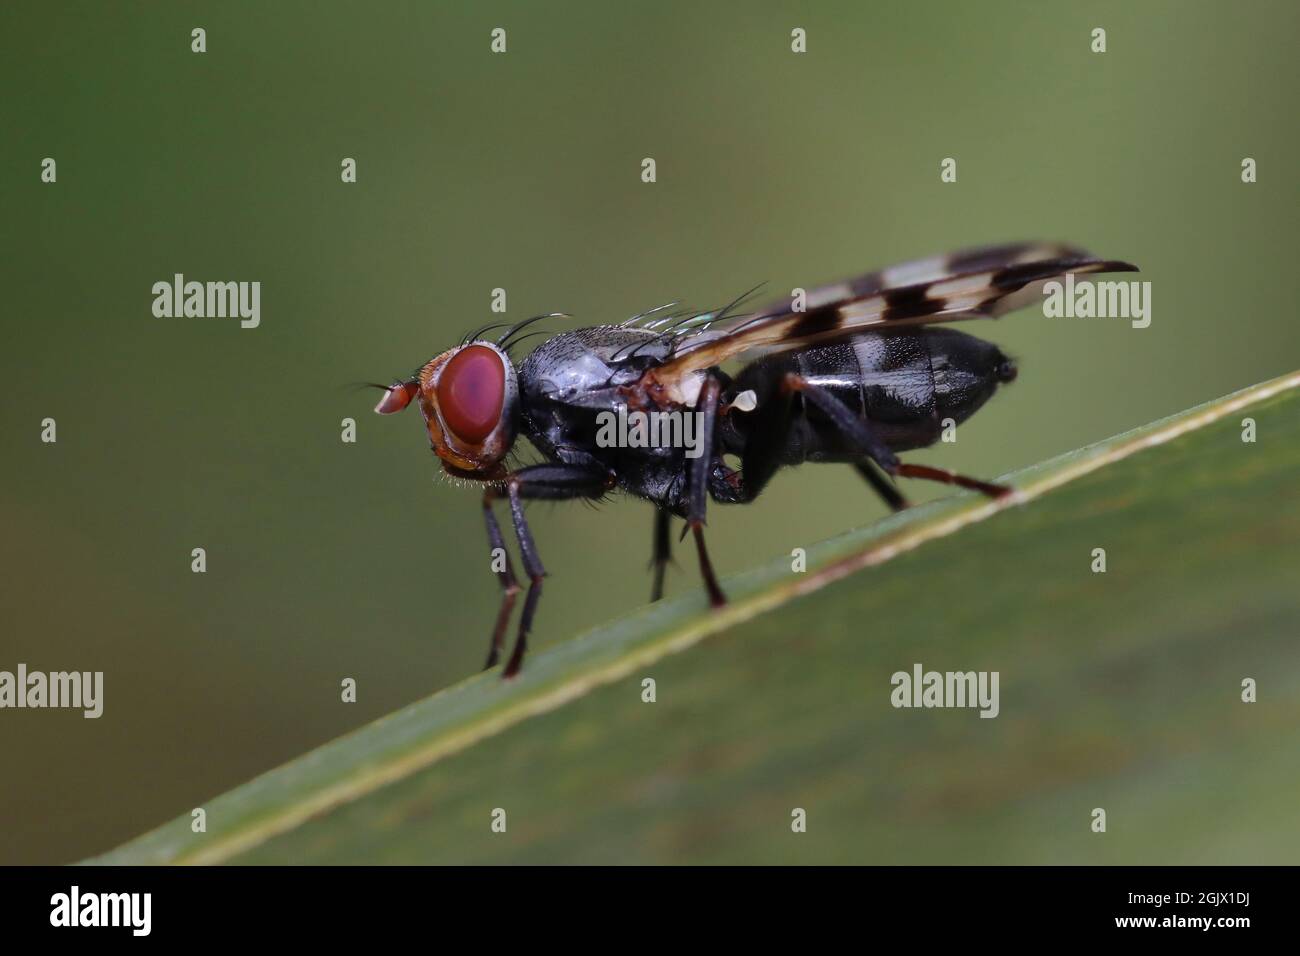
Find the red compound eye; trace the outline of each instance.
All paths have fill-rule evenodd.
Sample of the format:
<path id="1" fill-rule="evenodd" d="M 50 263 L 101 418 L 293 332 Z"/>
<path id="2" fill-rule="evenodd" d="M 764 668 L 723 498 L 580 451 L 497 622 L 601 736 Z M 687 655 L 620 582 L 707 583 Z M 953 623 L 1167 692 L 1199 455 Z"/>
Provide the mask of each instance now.
<path id="1" fill-rule="evenodd" d="M 505 398 L 505 373 L 501 359 L 493 349 L 473 344 L 463 349 L 449 361 L 439 377 L 436 389 L 438 408 L 447 427 L 462 441 L 479 444 L 498 426 Z"/>

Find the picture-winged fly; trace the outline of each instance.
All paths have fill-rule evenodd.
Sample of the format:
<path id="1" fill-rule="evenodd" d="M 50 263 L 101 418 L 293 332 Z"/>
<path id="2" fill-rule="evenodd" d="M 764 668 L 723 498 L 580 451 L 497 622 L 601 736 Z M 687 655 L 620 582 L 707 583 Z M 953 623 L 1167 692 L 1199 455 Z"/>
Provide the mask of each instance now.
<path id="1" fill-rule="evenodd" d="M 672 515 L 687 521 L 711 605 L 726 603 L 708 557 L 703 534 L 707 502 L 746 503 L 756 499 L 778 468 L 810 461 L 850 463 L 893 510 L 907 507 L 892 478 L 937 480 L 998 497 L 1011 489 L 932 467 L 900 461 L 897 453 L 930 446 L 939 439 L 945 418 L 960 424 L 978 410 L 1001 385 L 1016 378 L 1017 366 L 992 343 L 934 324 L 1000 316 L 1041 298 L 1043 284 L 1068 274 L 1137 270 L 1134 266 L 1054 243 L 1017 243 L 920 260 L 820 288 L 745 316 L 735 314 L 737 303 L 711 313 L 668 312 L 669 305 L 617 325 L 588 327 L 553 335 L 534 348 L 517 367 L 510 353 L 538 317 L 512 325 L 493 341 L 483 336 L 501 326 L 483 328 L 387 389 L 375 411 L 389 415 L 417 401 L 433 448 L 448 474 L 485 483 L 482 505 L 491 551 L 507 553 L 493 504 L 506 498 L 529 585 L 505 678 L 518 674 L 546 573 L 524 515 L 526 499 L 599 499 L 618 489 L 654 505 L 652 601 L 662 594 Z M 636 447 L 597 441 L 602 415 L 627 411 L 698 413 L 703 447 L 692 451 L 671 443 Z M 497 664 L 520 585 L 507 556 L 497 575 L 504 594 L 492 633 L 487 668 Z M 522 433 L 545 461 L 511 470 L 505 459 Z M 761 350 L 734 377 L 721 370 L 724 362 Z M 738 471 L 724 463 L 726 454 L 740 459 Z"/>

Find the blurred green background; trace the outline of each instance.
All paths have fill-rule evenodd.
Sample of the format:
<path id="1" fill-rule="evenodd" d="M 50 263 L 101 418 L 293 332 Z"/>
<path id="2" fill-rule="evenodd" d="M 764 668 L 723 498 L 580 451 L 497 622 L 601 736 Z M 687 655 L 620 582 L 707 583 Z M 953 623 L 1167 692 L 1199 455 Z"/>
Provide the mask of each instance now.
<path id="1" fill-rule="evenodd" d="M 104 670 L 106 714 L 96 722 L 71 711 L 0 711 L 0 863 L 65 862 L 107 849 L 292 756 L 477 670 L 497 602 L 475 493 L 441 480 L 416 413 L 383 420 L 369 414 L 375 396 L 345 386 L 407 372 L 488 320 L 491 289 L 507 288 L 510 319 L 560 309 L 587 323 L 614 321 L 674 298 L 712 306 L 765 279 L 775 294 L 931 252 L 1015 238 L 1061 238 L 1140 265 L 1153 286 L 1154 323 L 1140 332 L 1122 321 L 1015 318 L 978 330 L 1021 359 L 1022 376 L 946 445 L 914 457 L 990 477 L 1300 366 L 1292 266 L 1296 250 L 1295 3 L 899 4 L 6 4 L 0 13 L 5 283 L 0 668 Z M 650 508 L 622 500 L 605 507 L 534 506 L 530 520 L 550 573 L 534 646 L 554 643 L 646 600 Z M 781 475 L 756 506 L 710 513 L 713 557 L 725 574 L 883 513 L 848 468 L 807 468 Z M 153 317 L 151 285 L 178 272 L 197 280 L 260 280 L 263 322 Z M 684 559 L 669 588 L 695 587 L 694 563 Z M 939 161 L 958 158 L 958 183 L 939 183 Z M 508 30 L 508 53 L 489 53 L 489 31 Z M 207 548 L 208 573 L 190 573 L 191 548 Z M 343 417 L 359 420 L 357 444 L 338 440 Z M 58 444 L 39 442 L 42 418 L 58 420 Z M 1244 156 L 1259 161 L 1259 183 L 1240 183 Z M 339 182 L 342 158 L 357 158 L 358 183 Z M 791 28 L 807 29 L 808 53 L 790 53 Z M 341 678 L 358 680 L 358 702 L 340 703 Z M 1094 26 L 1107 28 L 1108 53 L 1089 52 Z M 57 159 L 58 183 L 40 183 L 42 158 Z M 206 28 L 208 53 L 190 53 L 192 28 Z M 658 183 L 639 181 L 644 156 L 658 161 Z"/>

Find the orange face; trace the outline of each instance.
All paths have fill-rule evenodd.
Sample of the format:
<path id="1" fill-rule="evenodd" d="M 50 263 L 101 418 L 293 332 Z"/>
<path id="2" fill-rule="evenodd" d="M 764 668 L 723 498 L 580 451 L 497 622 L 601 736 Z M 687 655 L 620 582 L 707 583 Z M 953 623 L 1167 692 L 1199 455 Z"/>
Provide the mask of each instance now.
<path id="1" fill-rule="evenodd" d="M 505 475 L 502 461 L 514 442 L 518 395 L 515 371 L 506 353 L 481 340 L 449 350 L 426 364 L 415 380 L 392 385 L 374 410 L 383 415 L 402 410 L 417 396 L 433 448 L 450 473 L 488 481 Z"/>

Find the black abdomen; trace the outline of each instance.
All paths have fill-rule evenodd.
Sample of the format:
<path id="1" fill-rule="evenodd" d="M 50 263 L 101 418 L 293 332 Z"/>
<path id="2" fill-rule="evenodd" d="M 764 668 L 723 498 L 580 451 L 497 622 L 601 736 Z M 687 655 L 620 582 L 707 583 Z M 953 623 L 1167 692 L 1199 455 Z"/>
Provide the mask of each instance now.
<path id="1" fill-rule="evenodd" d="M 900 451 L 930 446 L 939 438 L 946 417 L 958 423 L 971 416 L 991 395 L 999 382 L 1014 376 L 1014 368 L 997 347 L 967 334 L 948 329 L 927 328 L 919 330 L 860 334 L 835 343 L 775 354 L 745 367 L 728 390 L 727 398 L 752 389 L 760 408 L 754 413 L 732 414 L 726 432 L 728 451 L 742 455 L 749 428 L 770 427 L 771 420 L 762 413 L 764 405 L 779 401 L 781 381 L 790 372 L 830 392 L 841 404 L 866 420 L 891 450 Z M 780 458 L 785 465 L 809 461 L 848 461 L 861 459 L 861 450 L 849 446 L 844 437 L 820 411 L 797 396 Z"/>

